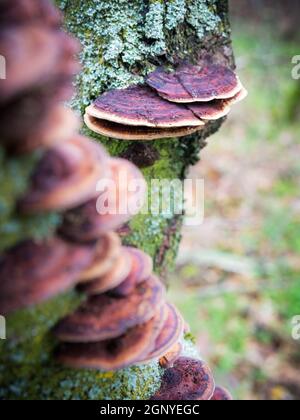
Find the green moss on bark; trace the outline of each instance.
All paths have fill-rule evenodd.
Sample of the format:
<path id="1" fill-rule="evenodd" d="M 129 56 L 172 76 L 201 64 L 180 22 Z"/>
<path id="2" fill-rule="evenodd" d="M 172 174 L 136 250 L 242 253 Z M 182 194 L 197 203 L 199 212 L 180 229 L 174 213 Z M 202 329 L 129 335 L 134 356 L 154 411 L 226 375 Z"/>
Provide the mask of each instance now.
<path id="1" fill-rule="evenodd" d="M 7 156 L 3 148 L 0 147 L 0 183 L 1 187 L 0 196 L 0 252 L 15 245 L 17 243 L 25 239 L 35 239 L 40 240 L 50 235 L 54 232 L 60 221 L 59 215 L 53 213 L 35 216 L 23 216 L 17 213 L 16 208 L 16 202 L 18 198 L 24 194 L 28 187 L 31 174 L 39 158 L 40 154 L 36 153 L 20 157 L 15 157 Z"/>

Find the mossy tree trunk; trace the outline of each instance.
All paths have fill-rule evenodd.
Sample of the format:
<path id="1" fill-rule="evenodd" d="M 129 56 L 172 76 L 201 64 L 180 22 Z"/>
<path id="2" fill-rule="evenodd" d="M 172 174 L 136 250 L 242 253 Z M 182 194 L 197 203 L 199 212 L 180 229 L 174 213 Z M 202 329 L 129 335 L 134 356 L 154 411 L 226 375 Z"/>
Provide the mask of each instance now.
<path id="1" fill-rule="evenodd" d="M 59 4 L 65 14 L 67 29 L 79 38 L 83 46 L 81 57 L 83 68 L 77 82 L 78 94 L 73 103 L 74 107 L 83 113 L 86 106 L 96 97 L 110 88 L 120 88 L 142 81 L 145 75 L 161 64 L 166 64 L 171 68 L 184 58 L 196 62 L 208 53 L 217 61 L 233 66 L 228 15 L 228 0 L 58 0 Z M 54 344 L 48 332 L 57 320 L 77 305 L 80 299 L 75 293 L 70 293 L 35 308 L 19 312 L 7 320 L 7 330 L 8 340 L 0 344 L 0 398 L 104 399 L 149 398 L 160 384 L 161 371 L 156 362 L 144 367 L 134 367 L 115 373 L 105 373 L 64 369 L 54 363 L 51 356 Z M 206 129 L 199 134 L 181 139 L 159 140 L 151 143 L 114 141 L 96 135 L 85 128 L 84 133 L 105 144 L 111 154 L 128 158 L 142 168 L 146 179 L 183 179 L 190 165 L 197 162 L 201 148 L 205 145 L 206 138 L 218 129 L 222 120 L 208 125 Z M 127 229 L 126 241 L 143 249 L 153 256 L 157 270 L 161 275 L 171 268 L 176 257 L 183 217 L 174 214 L 146 215 L 142 214 L 132 220 Z M 187 353 L 195 351 L 187 344 Z"/>
<path id="2" fill-rule="evenodd" d="M 143 82 L 145 76 L 161 64 L 172 68 L 181 60 L 187 59 L 196 63 L 209 53 L 218 62 L 233 65 L 228 16 L 228 0 L 85 0 L 64 0 L 58 2 L 65 14 L 67 29 L 80 39 L 83 47 L 81 58 L 83 69 L 77 81 L 78 94 L 73 103 L 74 107 L 84 114 L 84 109 L 94 99 L 105 91 L 112 88 L 123 88 L 135 83 Z M 142 167 L 147 180 L 178 179 L 182 180 L 185 176 L 187 169 L 199 159 L 199 151 L 205 144 L 205 139 L 219 128 L 220 121 L 211 124 L 201 133 L 181 139 L 170 139 L 151 142 L 127 142 L 108 139 L 97 135 L 86 128 L 83 132 L 105 144 L 111 154 L 125 157 Z M 183 217 L 169 213 L 157 215 L 139 215 L 129 224 L 127 242 L 140 247 L 153 256 L 158 272 L 163 273 L 171 268 L 177 253 Z"/>

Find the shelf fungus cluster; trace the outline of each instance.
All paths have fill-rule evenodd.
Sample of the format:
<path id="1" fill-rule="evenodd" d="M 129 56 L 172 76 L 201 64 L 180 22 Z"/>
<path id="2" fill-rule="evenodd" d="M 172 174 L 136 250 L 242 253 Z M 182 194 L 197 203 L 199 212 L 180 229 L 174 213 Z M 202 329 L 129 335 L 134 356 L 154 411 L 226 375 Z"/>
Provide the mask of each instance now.
<path id="1" fill-rule="evenodd" d="M 230 112 L 232 105 L 244 99 L 247 95 L 247 91 L 242 85 L 237 75 L 231 70 L 221 65 L 205 63 L 205 65 L 197 66 L 186 64 L 179 66 L 175 72 L 169 73 L 162 68 L 158 68 L 146 78 L 146 84 L 131 86 L 125 89 L 117 89 L 106 92 L 98 98 L 86 109 L 85 120 L 86 125 L 94 132 L 112 138 L 127 140 L 149 140 L 187 136 L 203 129 L 209 121 L 216 120 L 226 116 Z"/>

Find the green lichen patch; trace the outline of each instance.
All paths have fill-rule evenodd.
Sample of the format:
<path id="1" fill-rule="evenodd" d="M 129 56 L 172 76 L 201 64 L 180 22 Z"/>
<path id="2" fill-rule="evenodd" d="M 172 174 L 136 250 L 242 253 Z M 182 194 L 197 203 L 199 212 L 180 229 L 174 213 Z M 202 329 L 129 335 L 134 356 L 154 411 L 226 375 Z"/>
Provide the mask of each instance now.
<path id="1" fill-rule="evenodd" d="M 31 217 L 18 214 L 16 210 L 16 201 L 26 190 L 29 184 L 30 177 L 39 157 L 39 153 L 18 157 L 13 157 L 7 156 L 3 148 L 0 148 L 0 183 L 1 187 L 0 202 L 0 252 L 25 239 L 32 238 L 40 240 L 46 237 L 54 231 L 60 221 L 59 215 L 53 213 Z"/>
<path id="2" fill-rule="evenodd" d="M 198 53 L 201 43 L 215 35 L 220 34 L 223 21 L 217 13 L 217 0 L 150 0 L 146 1 L 136 0 L 129 1 L 125 0 L 87 0 L 83 2 L 79 0 L 58 0 L 59 5 L 65 13 L 68 30 L 75 34 L 81 42 L 83 47 L 81 57 L 84 67 L 78 78 L 79 93 L 73 103 L 74 107 L 82 111 L 95 98 L 106 90 L 114 88 L 122 88 L 143 81 L 143 77 L 155 68 L 159 63 L 172 64 L 178 58 L 187 58 L 192 59 Z"/>

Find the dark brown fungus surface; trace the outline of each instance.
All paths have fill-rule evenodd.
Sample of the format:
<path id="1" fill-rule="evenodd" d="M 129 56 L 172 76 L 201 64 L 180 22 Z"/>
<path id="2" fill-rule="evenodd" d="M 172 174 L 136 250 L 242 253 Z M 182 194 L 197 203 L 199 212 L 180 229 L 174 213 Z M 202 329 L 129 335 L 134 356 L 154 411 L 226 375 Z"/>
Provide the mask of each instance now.
<path id="1" fill-rule="evenodd" d="M 167 316 L 160 333 L 156 340 L 154 348 L 147 356 L 147 357 L 140 362 L 145 363 L 155 359 L 159 359 L 167 353 L 183 336 L 184 322 L 182 317 L 174 306 L 170 304 L 166 304 L 167 312 Z"/>
<path id="2" fill-rule="evenodd" d="M 161 305 L 164 297 L 164 286 L 154 277 L 153 277 L 136 287 L 133 293 L 125 298 L 118 298 L 109 294 L 104 294 L 91 297 L 73 314 L 62 320 L 54 329 L 54 333 L 59 340 L 65 342 L 75 342 L 79 343 L 94 342 L 115 338 L 124 334 L 127 330 L 147 322 L 153 317 Z"/>
<path id="3" fill-rule="evenodd" d="M 123 336 L 110 340 L 101 341 L 94 343 L 65 343 L 60 345 L 57 350 L 56 355 L 57 361 L 67 366 L 74 368 L 78 368 L 95 369 L 107 371 L 112 371 L 121 369 L 134 364 L 144 356 L 146 355 L 149 349 L 153 347 L 155 340 L 160 330 L 163 319 L 161 308 L 154 317 L 146 323 L 135 327 L 126 332 Z"/>
<path id="4" fill-rule="evenodd" d="M 74 286 L 77 282 L 81 272 L 91 263 L 94 255 L 94 247 L 74 245 L 65 242 L 58 238 L 53 238 L 43 242 L 26 241 L 3 254 L 0 259 L 0 313 L 5 314 L 42 302 Z"/>
<path id="5" fill-rule="evenodd" d="M 159 97 L 153 90 L 146 86 L 136 85 L 126 89 L 112 90 L 105 93 L 101 96 L 91 105 L 86 110 L 87 115 L 102 120 L 106 120 L 125 125 L 136 126 L 154 127 L 159 128 L 168 128 L 203 125 L 203 123 L 189 110 L 186 107 L 166 101 Z"/>
<path id="6" fill-rule="evenodd" d="M 225 389 L 221 387 L 216 387 L 212 398 L 211 400 L 214 401 L 232 401 L 233 399 L 230 393 Z"/>
<path id="7" fill-rule="evenodd" d="M 161 388 L 151 399 L 156 400 L 210 400 L 213 395 L 215 387 L 213 377 L 210 370 L 206 364 L 199 360 L 183 357 L 181 357 L 175 362 L 173 367 L 166 370 L 163 376 Z"/>
<path id="8" fill-rule="evenodd" d="M 165 138 L 173 138 L 187 136 L 203 129 L 204 123 L 198 119 L 198 126 L 191 126 L 167 128 L 160 128 L 141 126 L 131 126 L 117 123 L 97 118 L 85 113 L 84 120 L 87 126 L 93 131 L 98 134 L 112 138 L 122 140 L 126 140 L 131 141 L 135 140 L 140 141 L 147 141 Z"/>
<path id="9" fill-rule="evenodd" d="M 46 152 L 37 166 L 31 180 L 31 185 L 29 190 L 19 203 L 19 209 L 25 213 L 35 213 L 54 210 L 64 210 L 81 204 L 96 195 L 96 186 L 99 179 L 106 176 L 108 169 L 108 159 L 106 153 L 100 145 L 84 137 L 77 136 L 67 141 L 57 145 L 50 150 Z"/>
<path id="10" fill-rule="evenodd" d="M 122 159 L 109 159 L 109 165 L 110 173 L 100 189 L 97 193 L 98 197 L 94 198 L 82 205 L 65 213 L 64 219 L 60 229 L 60 233 L 67 238 L 81 242 L 83 242 L 97 239 L 100 235 L 108 231 L 115 230 L 122 226 L 141 210 L 144 204 L 146 196 L 147 185 L 141 172 L 131 163 Z"/>
<path id="11" fill-rule="evenodd" d="M 153 269 L 153 261 L 151 257 L 140 250 L 132 247 L 127 247 L 128 254 L 131 260 L 131 270 L 129 275 L 123 283 L 122 283 L 116 288 L 112 290 L 113 294 L 121 297 L 130 295 L 134 290 L 137 285 L 143 281 L 149 278 L 152 273 Z"/>

